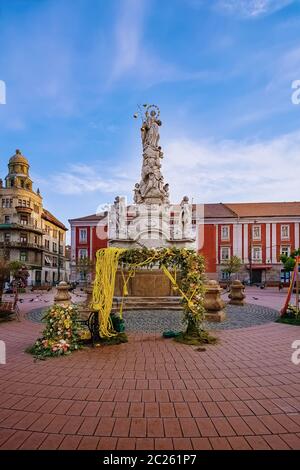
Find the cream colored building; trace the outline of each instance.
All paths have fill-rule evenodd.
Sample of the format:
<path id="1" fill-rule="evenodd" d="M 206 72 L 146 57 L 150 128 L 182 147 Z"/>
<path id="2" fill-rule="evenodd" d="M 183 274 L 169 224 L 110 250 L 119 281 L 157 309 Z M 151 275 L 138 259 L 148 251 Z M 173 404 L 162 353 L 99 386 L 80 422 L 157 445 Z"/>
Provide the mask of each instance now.
<path id="1" fill-rule="evenodd" d="M 20 150 L 16 150 L 16 154 L 10 158 L 8 165 L 8 174 L 5 179 L 5 183 L 0 179 L 0 257 L 5 258 L 11 261 L 17 260 L 23 262 L 28 268 L 30 276 L 28 281 L 29 285 L 52 284 L 62 280 L 68 280 L 69 274 L 66 269 L 65 248 L 65 237 L 67 228 L 47 210 L 43 208 L 43 200 L 38 189 L 34 191 L 29 172 L 30 167 L 27 158 L 22 155 Z"/>

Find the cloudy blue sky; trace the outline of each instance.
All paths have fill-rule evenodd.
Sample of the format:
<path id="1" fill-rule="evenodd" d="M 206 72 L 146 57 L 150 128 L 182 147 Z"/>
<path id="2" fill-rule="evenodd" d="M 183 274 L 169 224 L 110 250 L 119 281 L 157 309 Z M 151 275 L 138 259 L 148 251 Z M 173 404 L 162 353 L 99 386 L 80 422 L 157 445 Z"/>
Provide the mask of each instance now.
<path id="1" fill-rule="evenodd" d="M 5 81 L 7 89 L 7 105 L 0 105 L 0 173 L 4 178 L 8 159 L 18 147 L 30 161 L 35 187 L 40 186 L 46 207 L 63 220 L 94 213 L 100 204 L 112 201 L 117 194 L 126 195 L 131 199 L 133 184 L 140 179 L 141 155 L 139 123 L 132 117 L 139 103 L 157 103 L 161 110 L 161 142 L 164 152 L 163 170 L 165 178 L 170 184 L 172 201 L 177 203 L 185 193 L 196 202 L 299 200 L 300 174 L 300 107 L 291 102 L 292 82 L 300 78 L 300 2 L 296 0 L 7 0 L 0 0 L 0 79 Z"/>

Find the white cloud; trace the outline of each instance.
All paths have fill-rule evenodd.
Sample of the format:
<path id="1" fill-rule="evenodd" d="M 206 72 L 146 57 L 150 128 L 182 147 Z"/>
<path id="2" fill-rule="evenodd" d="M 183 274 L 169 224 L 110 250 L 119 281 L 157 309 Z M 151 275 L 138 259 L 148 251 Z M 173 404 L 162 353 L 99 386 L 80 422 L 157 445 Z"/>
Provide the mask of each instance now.
<path id="1" fill-rule="evenodd" d="M 294 2 L 296 0 L 218 0 L 216 3 L 216 7 L 218 11 L 224 12 L 228 14 L 237 15 L 243 17 L 249 18 L 253 18 L 271 14 L 281 9 Z"/>
<path id="2" fill-rule="evenodd" d="M 219 141 L 197 141 L 185 138 L 169 140 L 164 147 L 164 157 L 162 168 L 165 179 L 170 185 L 172 202 L 177 203 L 186 194 L 196 202 L 280 201 L 299 199 L 299 185 L 300 163 L 299 155 L 300 141 L 300 132 L 295 132 L 278 137 L 271 140 L 254 142 L 229 140 Z M 87 193 L 95 193 L 95 202 L 102 195 L 111 203 L 116 195 L 131 195 L 134 183 L 139 180 L 141 161 L 130 159 L 118 168 L 110 167 L 109 161 L 98 166 L 89 166 L 85 164 L 72 165 L 69 170 L 52 176 L 49 181 L 50 186 L 58 193 L 77 196 Z"/>
<path id="3" fill-rule="evenodd" d="M 113 81 L 121 78 L 123 74 L 127 72 L 136 66 L 138 60 L 140 49 L 140 45 L 142 41 L 144 14 L 145 4 L 144 0 L 125 0 L 122 5 L 117 21 L 115 31 L 115 53 L 110 80 Z"/>
<path id="4" fill-rule="evenodd" d="M 165 175 L 170 184 L 173 200 L 179 200 L 185 192 L 197 202 L 206 202 L 294 200 L 299 198 L 299 181 L 298 176 L 300 169 L 299 149 L 300 145 L 300 132 L 284 135 L 269 141 L 252 142 L 240 141 L 203 141 L 197 142 L 186 139 L 176 140 L 169 142 L 165 150 Z"/>
<path id="5" fill-rule="evenodd" d="M 116 174 L 114 168 L 110 168 L 108 162 L 103 162 L 101 165 L 91 166 L 82 163 L 70 165 L 67 171 L 55 174 L 50 177 L 49 184 L 50 187 L 55 189 L 56 194 L 57 193 L 68 195 L 80 195 L 86 193 L 98 192 L 104 194 L 118 195 L 130 191 L 133 187 L 135 181 L 128 175 L 130 174 L 123 169 L 123 174 Z"/>
<path id="6" fill-rule="evenodd" d="M 114 84 L 129 77 L 136 87 L 142 84 L 142 86 L 150 87 L 158 83 L 207 79 L 215 76 L 215 72 L 204 70 L 184 70 L 180 67 L 164 60 L 146 43 L 144 36 L 144 26 L 152 4 L 143 0 L 124 0 L 117 19 L 114 34 L 115 46 L 107 84 L 109 89 Z"/>

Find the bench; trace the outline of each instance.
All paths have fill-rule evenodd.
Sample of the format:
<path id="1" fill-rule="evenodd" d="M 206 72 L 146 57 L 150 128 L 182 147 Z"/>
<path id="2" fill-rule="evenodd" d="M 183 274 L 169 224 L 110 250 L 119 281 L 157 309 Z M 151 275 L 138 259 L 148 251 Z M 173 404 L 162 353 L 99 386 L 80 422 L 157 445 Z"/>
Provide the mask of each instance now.
<path id="1" fill-rule="evenodd" d="M 79 311 L 80 317 L 77 321 L 78 324 L 82 325 L 87 326 L 91 335 L 92 346 L 94 347 L 94 345 L 95 341 L 99 339 L 99 326 L 98 315 L 98 311 L 93 311 L 86 309 L 82 309 L 84 310 Z M 87 316 L 83 315 L 87 313 Z"/>
<path id="2" fill-rule="evenodd" d="M 52 287 L 53 286 L 45 285 L 39 285 L 41 286 L 35 285 L 37 286 L 32 286 L 31 289 L 32 292 L 36 290 L 42 290 L 51 291 Z"/>
<path id="3" fill-rule="evenodd" d="M 15 302 L 10 302 L 6 301 L 0 302 L 0 318 L 8 318 L 12 315 L 16 315 L 17 320 L 20 321 L 20 314 L 19 309 L 17 304 L 17 300 L 13 301 Z"/>

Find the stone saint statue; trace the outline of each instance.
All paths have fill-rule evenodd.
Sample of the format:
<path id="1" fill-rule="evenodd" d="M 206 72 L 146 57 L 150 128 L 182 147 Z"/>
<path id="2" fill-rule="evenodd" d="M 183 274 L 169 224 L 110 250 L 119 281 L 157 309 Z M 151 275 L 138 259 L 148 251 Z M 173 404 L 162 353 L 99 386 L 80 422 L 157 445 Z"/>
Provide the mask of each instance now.
<path id="1" fill-rule="evenodd" d="M 168 203 L 169 201 L 169 185 L 168 183 L 163 186 L 164 196 L 164 202 Z"/>
<path id="2" fill-rule="evenodd" d="M 123 197 L 118 196 L 115 198 L 114 205 L 115 214 L 116 232 L 116 238 L 124 238 L 126 234 L 126 207 L 125 198 Z"/>
<path id="3" fill-rule="evenodd" d="M 159 108 L 155 105 L 148 105 L 143 118 L 141 129 L 141 135 L 143 150 L 143 160 L 140 183 L 135 185 L 134 192 L 134 203 L 139 204 L 143 203 L 150 204 L 169 204 L 169 192 L 164 189 L 166 185 L 165 185 L 163 176 L 161 172 L 161 164 L 160 162 L 163 157 L 163 153 L 159 144 L 160 137 L 159 132 L 159 128 L 162 124 L 159 118 L 160 114 Z"/>
<path id="4" fill-rule="evenodd" d="M 159 133 L 159 126 L 161 125 L 161 121 L 157 119 L 156 111 L 152 110 L 151 109 L 150 114 L 146 110 L 146 118 L 143 124 L 141 129 L 142 133 L 142 140 L 144 147 L 149 146 L 155 149 L 159 148 L 158 147 L 158 143 L 160 138 Z"/>
<path id="5" fill-rule="evenodd" d="M 135 204 L 139 204 L 142 203 L 142 197 L 141 195 L 140 184 L 138 183 L 135 184 L 134 193 L 134 202 Z"/>
<path id="6" fill-rule="evenodd" d="M 189 198 L 186 196 L 184 196 L 181 202 L 180 206 L 181 208 L 179 218 L 180 226 L 183 238 L 184 237 L 189 238 L 192 225 L 192 219 L 191 206 L 189 203 Z"/>

